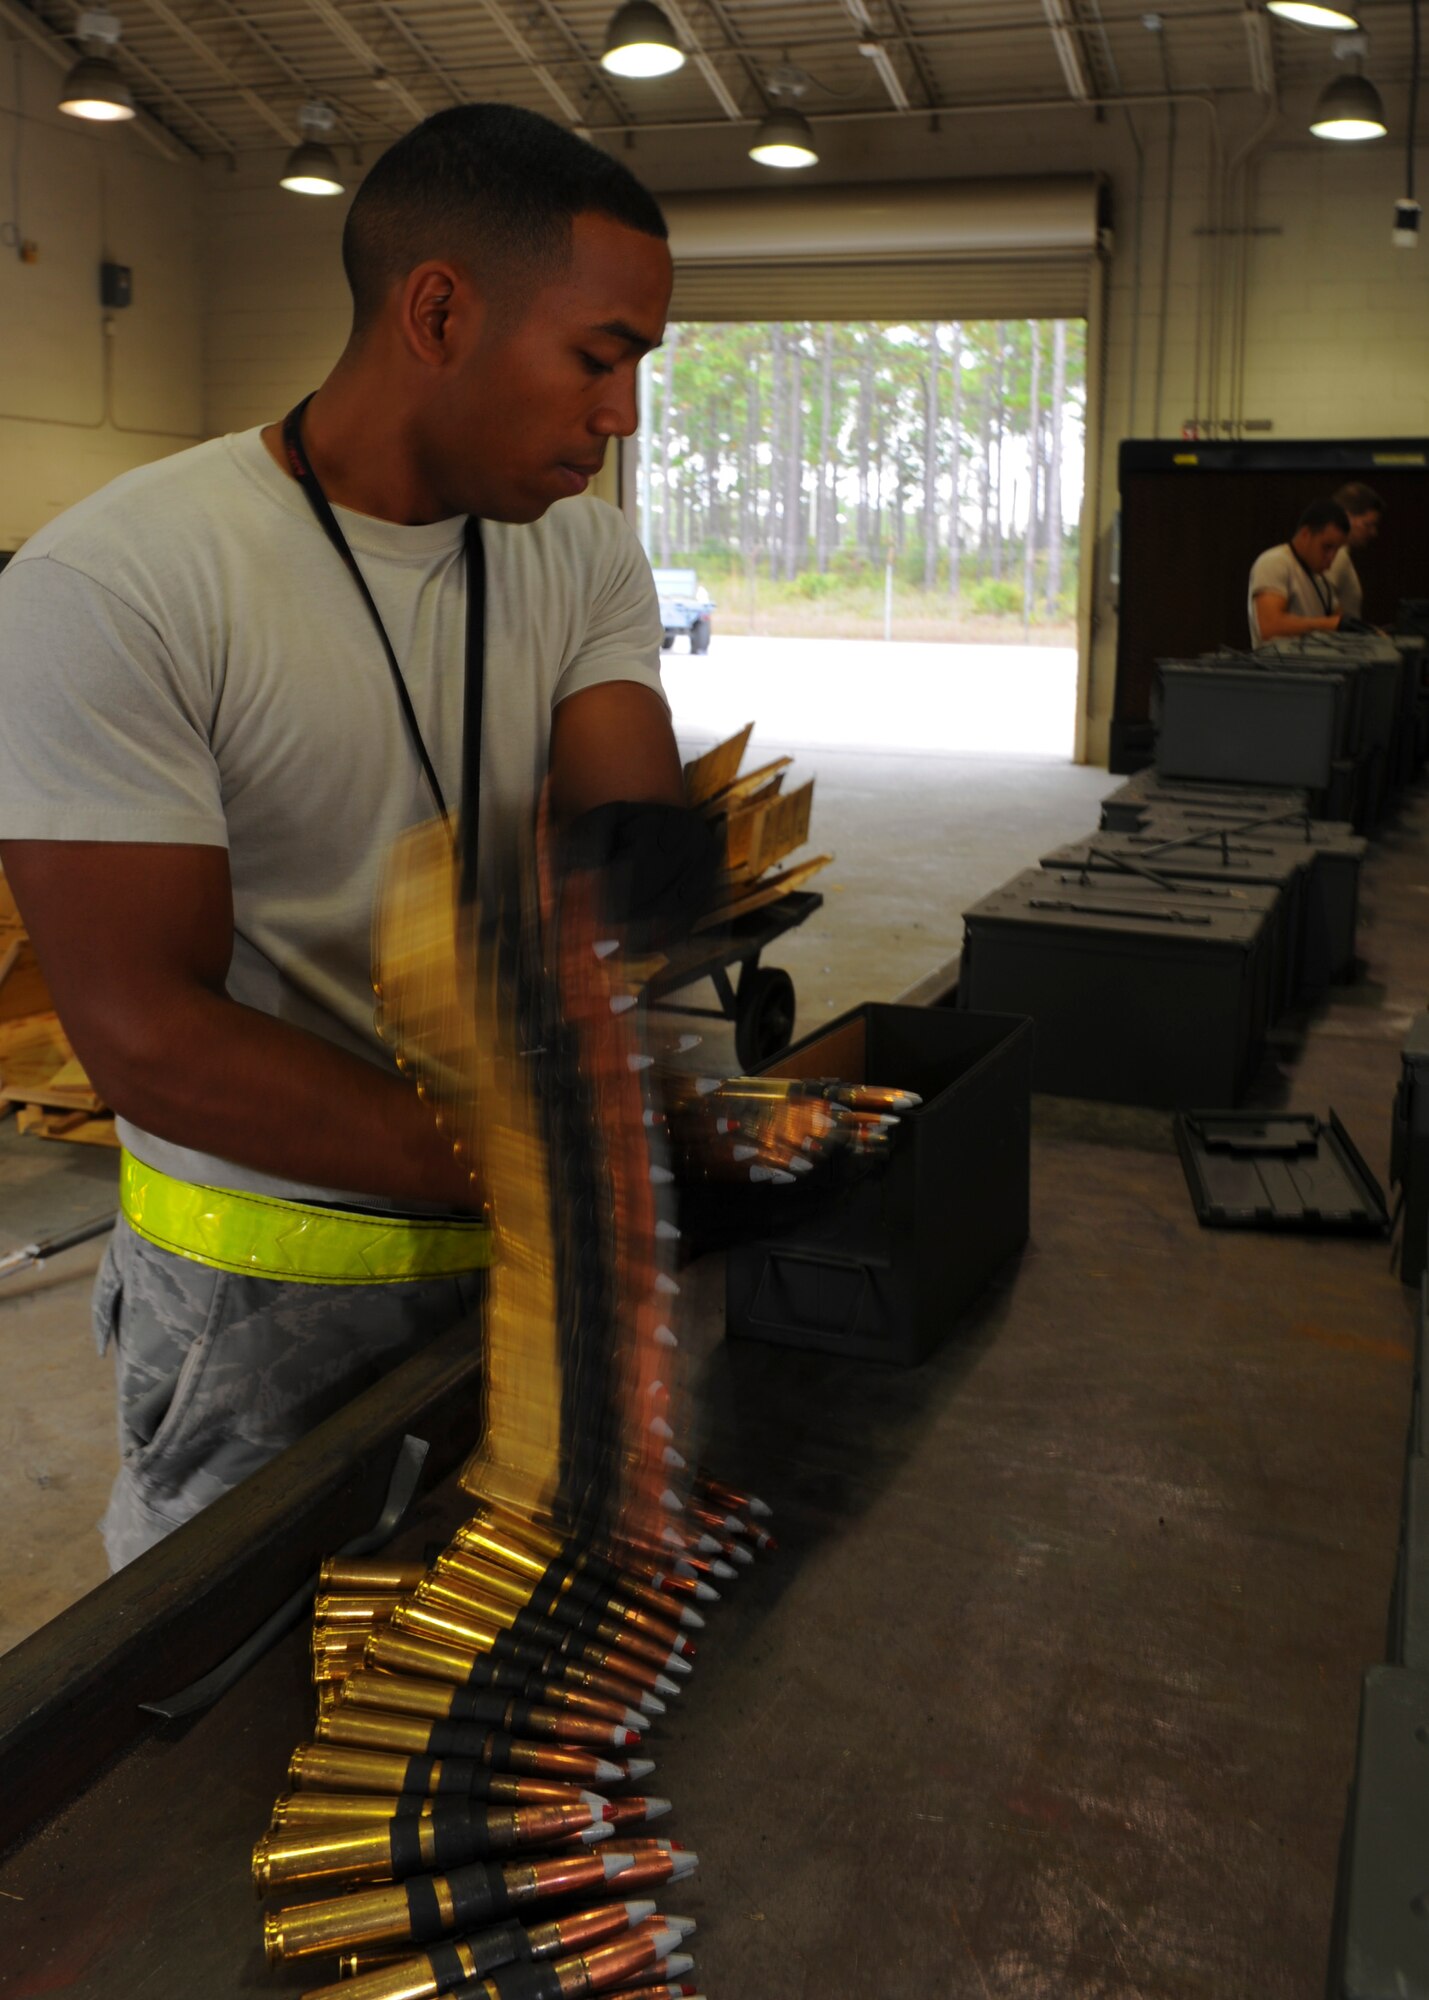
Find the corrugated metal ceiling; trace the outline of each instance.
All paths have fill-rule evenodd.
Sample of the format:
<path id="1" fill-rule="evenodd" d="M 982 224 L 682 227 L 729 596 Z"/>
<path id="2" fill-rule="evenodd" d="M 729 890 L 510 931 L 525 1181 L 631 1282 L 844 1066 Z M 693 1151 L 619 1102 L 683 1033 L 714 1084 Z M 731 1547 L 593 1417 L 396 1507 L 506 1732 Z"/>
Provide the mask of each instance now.
<path id="1" fill-rule="evenodd" d="M 310 98 L 333 105 L 340 139 L 378 146 L 426 114 L 453 102 L 492 98 L 523 104 L 594 132 L 758 118 L 778 99 L 781 76 L 803 82 L 793 102 L 814 120 L 886 113 L 921 117 L 970 103 L 1064 101 L 1069 97 L 1134 98 L 1164 91 L 1241 91 L 1256 88 L 1250 32 L 1263 0 L 1159 0 L 1160 32 L 1147 28 L 1148 9 L 1117 0 L 665 0 L 693 60 L 673 76 L 639 83 L 613 78 L 597 62 L 615 0 L 116 0 L 124 31 L 118 58 L 145 110 L 199 154 L 241 153 L 296 138 L 298 108 Z M 1259 23 L 1283 84 L 1333 74 L 1330 39 L 1262 18 Z M 1380 74 L 1402 77 L 1410 54 L 1408 0 L 1366 0 L 1360 11 Z M 71 39 L 80 10 L 74 0 L 4 0 L 3 12 Z"/>

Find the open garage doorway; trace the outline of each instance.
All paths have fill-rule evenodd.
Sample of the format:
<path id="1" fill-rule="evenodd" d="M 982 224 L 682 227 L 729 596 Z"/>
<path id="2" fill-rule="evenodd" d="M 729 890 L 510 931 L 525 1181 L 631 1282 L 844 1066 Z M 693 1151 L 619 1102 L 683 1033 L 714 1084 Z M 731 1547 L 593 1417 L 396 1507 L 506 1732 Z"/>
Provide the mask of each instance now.
<path id="1" fill-rule="evenodd" d="M 755 716 L 765 741 L 886 751 L 1072 759 L 1077 703 L 1076 609 L 1086 410 L 1086 327 L 1081 319 L 995 321 L 671 323 L 664 348 L 644 362 L 636 492 L 640 534 L 660 584 L 666 633 L 665 680 L 681 735 L 714 739 Z"/>

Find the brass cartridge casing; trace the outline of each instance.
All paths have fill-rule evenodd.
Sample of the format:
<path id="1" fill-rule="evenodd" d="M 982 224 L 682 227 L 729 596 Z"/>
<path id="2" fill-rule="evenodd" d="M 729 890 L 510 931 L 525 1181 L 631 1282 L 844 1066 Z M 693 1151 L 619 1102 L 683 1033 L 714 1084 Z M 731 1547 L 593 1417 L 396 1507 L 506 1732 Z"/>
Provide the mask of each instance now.
<path id="1" fill-rule="evenodd" d="M 410 1795 L 331 1794 L 309 1791 L 282 1793 L 274 1802 L 270 1824 L 270 1831 L 287 1832 L 316 1827 L 373 1826 L 384 1824 L 397 1817 L 430 1816 L 435 1807 L 435 1801 Z"/>
<path id="2" fill-rule="evenodd" d="M 335 1951 L 364 1942 L 409 1939 L 411 1922 L 408 1894 L 404 1885 L 360 1890 L 315 1902 L 297 1904 L 266 1915 L 264 1922 L 264 1946 L 267 1963 L 272 1967 L 292 1959 Z M 433 1876 L 438 1912 L 445 1927 L 454 1923 L 454 1911 L 445 1878 Z"/>
<path id="3" fill-rule="evenodd" d="M 354 1626 L 369 1626 L 388 1621 L 400 1600 L 396 1594 L 385 1595 L 334 1593 L 320 1593 L 314 1600 L 314 1620 L 317 1625 L 337 1627 Z"/>
<path id="4" fill-rule="evenodd" d="M 453 1606 L 431 1601 L 425 1583 L 413 1597 L 399 1604 L 391 1621 L 398 1629 L 481 1652 L 489 1652 L 504 1628 L 501 1624 L 473 1613 L 459 1613 Z"/>
<path id="5" fill-rule="evenodd" d="M 260 1896 L 293 1884 L 365 1877 L 370 1880 L 390 1880 L 390 1823 L 373 1825 L 341 1826 L 330 1825 L 304 1830 L 272 1832 L 260 1837 L 253 1850 L 252 1870 L 255 1889 Z"/>
<path id="6" fill-rule="evenodd" d="M 335 1557 L 324 1560 L 319 1571 L 319 1587 L 323 1592 L 340 1591 L 370 1594 L 399 1594 L 412 1590 L 426 1573 L 426 1566 L 419 1562 L 401 1563 L 372 1558 L 360 1559 Z"/>
<path id="7" fill-rule="evenodd" d="M 519 1610 L 525 1607 L 530 1600 L 532 1584 L 510 1571 L 460 1548 L 450 1548 L 439 1557 L 434 1567 L 433 1578 L 451 1578 L 465 1582 L 468 1587 Z"/>
<path id="8" fill-rule="evenodd" d="M 352 1675 L 345 1693 L 347 1699 L 365 1707 L 437 1719 L 449 1717 L 457 1691 L 451 1684 L 364 1669 Z"/>

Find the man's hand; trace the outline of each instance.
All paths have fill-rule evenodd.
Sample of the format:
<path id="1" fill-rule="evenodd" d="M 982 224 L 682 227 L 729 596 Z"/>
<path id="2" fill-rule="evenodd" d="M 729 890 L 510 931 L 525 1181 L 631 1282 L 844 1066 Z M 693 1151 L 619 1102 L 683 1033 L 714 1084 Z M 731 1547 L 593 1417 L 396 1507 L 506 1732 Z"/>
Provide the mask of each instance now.
<path id="1" fill-rule="evenodd" d="M 1313 632 L 1338 630 L 1341 620 L 1341 613 L 1322 616 L 1304 616 L 1288 611 L 1288 597 L 1275 591 L 1261 591 L 1255 595 L 1256 616 L 1262 642 L 1280 638 L 1298 637 Z"/>
<path id="2" fill-rule="evenodd" d="M 124 1118 L 164 1139 L 284 1178 L 407 1202 L 476 1206 L 472 1191 L 425 1108 L 403 1080 L 314 1036 L 231 1000 L 224 989 L 232 950 L 233 916 L 227 852 L 214 846 L 19 841 L 0 844 L 0 857 L 67 1032 L 98 1092 Z"/>

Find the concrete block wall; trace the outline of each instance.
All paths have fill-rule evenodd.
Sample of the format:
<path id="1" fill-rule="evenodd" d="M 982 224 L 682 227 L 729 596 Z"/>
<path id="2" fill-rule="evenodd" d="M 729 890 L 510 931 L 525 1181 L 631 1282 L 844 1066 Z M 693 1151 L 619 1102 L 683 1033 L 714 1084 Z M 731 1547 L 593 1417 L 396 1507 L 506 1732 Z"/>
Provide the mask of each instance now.
<path id="1" fill-rule="evenodd" d="M 88 127 L 54 110 L 58 71 L 41 56 L 24 48 L 0 67 L 0 141 L 7 167 L 0 184 L 0 508 L 0 549 L 11 549 L 54 515 L 119 473 L 204 436 L 200 336 L 200 201 L 203 189 L 198 163 L 165 161 L 133 127 Z M 99 265 L 104 258 L 131 266 L 135 301 L 125 310 L 107 313 L 99 305 Z M 34 262 L 21 261 L 20 240 L 35 245 Z"/>

